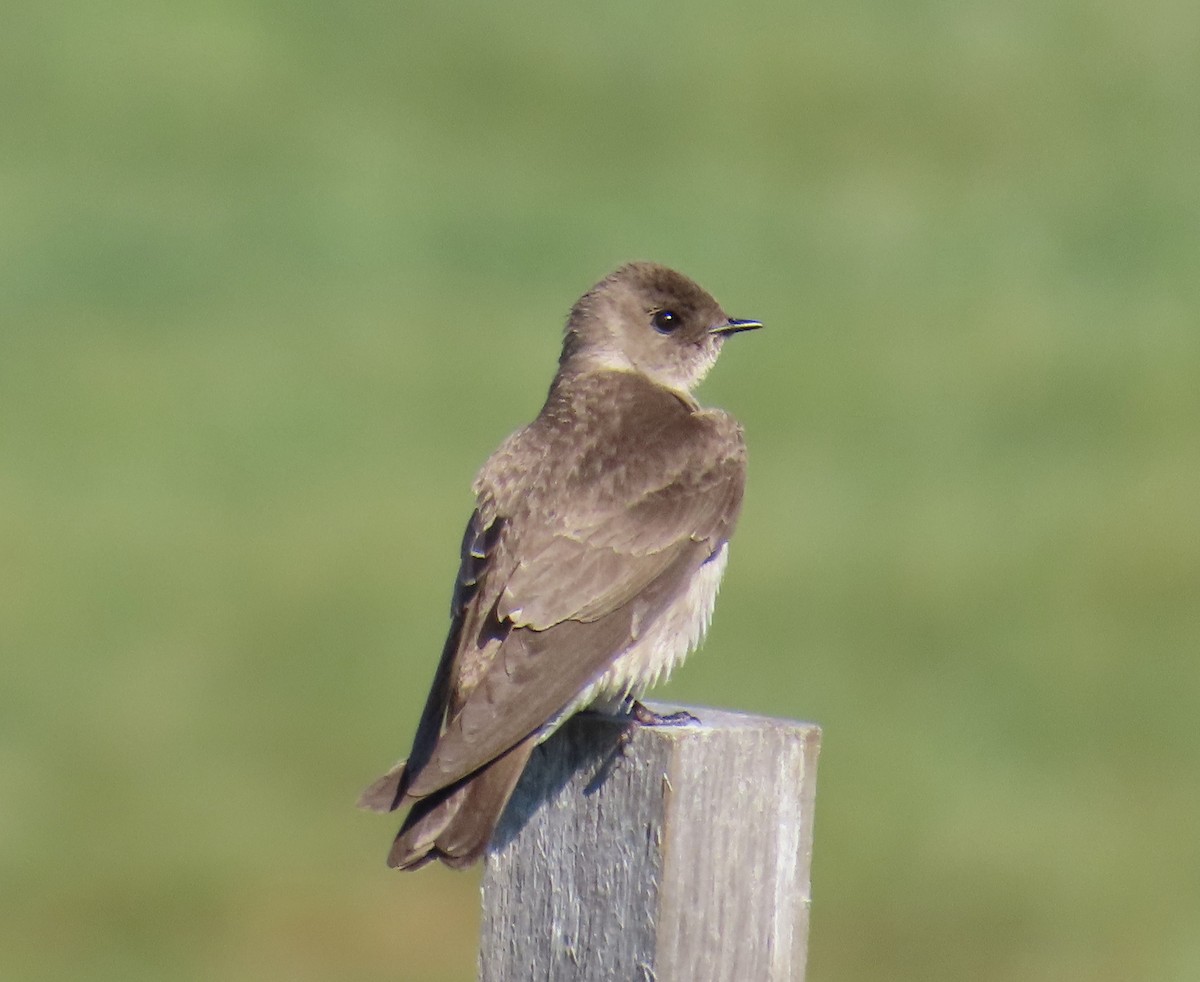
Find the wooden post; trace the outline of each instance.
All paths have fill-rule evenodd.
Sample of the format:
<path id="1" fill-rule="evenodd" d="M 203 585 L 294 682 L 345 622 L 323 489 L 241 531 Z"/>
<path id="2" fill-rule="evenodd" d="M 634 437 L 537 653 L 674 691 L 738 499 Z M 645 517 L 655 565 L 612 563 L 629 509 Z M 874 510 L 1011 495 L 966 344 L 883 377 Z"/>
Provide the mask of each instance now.
<path id="1" fill-rule="evenodd" d="M 484 870 L 480 982 L 613 982 L 803 982 L 806 957 L 815 783 L 820 734 L 818 726 L 694 707 L 699 724 L 629 728 L 626 745 L 619 746 L 622 724 L 611 718 L 588 714 L 575 717 L 535 752 L 494 837 Z"/>

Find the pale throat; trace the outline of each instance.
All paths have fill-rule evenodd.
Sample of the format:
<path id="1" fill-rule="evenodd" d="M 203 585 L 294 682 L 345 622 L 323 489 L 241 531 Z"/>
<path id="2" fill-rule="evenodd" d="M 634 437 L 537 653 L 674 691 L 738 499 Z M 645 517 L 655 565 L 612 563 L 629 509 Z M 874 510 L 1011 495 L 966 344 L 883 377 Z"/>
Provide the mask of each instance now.
<path id="1" fill-rule="evenodd" d="M 716 345 L 699 350 L 684 370 L 683 360 L 667 369 L 656 366 L 647 366 L 630 358 L 627 353 L 614 345 L 593 347 L 573 354 L 569 363 L 578 370 L 591 371 L 615 371 L 641 375 L 661 386 L 677 393 L 690 403 L 694 402 L 691 392 L 704 378 L 715 364 L 719 350 Z"/>

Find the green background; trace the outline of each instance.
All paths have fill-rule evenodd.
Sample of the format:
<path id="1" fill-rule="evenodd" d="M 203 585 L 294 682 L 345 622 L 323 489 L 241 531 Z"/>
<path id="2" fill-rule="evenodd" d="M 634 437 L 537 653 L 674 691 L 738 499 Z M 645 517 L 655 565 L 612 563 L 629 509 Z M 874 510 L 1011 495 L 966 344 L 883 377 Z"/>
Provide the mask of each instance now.
<path id="1" fill-rule="evenodd" d="M 353 810 L 357 790 L 405 751 L 438 654 L 471 478 L 489 450 L 539 409 L 568 305 L 596 279 L 627 258 L 655 258 L 695 276 L 736 316 L 761 318 L 769 329 L 733 343 L 700 395 L 743 420 L 752 454 L 747 500 L 710 641 L 659 697 L 817 720 L 826 728 L 818 802 L 811 980 L 1189 980 L 1200 977 L 1200 13 L 1195 1 L 676 4 L 135 2 L 26 4 L 4 12 L 0 36 L 0 975 L 5 979 L 436 980 L 473 977 L 478 913 L 476 873 L 390 874 L 382 862 L 395 823 Z"/>

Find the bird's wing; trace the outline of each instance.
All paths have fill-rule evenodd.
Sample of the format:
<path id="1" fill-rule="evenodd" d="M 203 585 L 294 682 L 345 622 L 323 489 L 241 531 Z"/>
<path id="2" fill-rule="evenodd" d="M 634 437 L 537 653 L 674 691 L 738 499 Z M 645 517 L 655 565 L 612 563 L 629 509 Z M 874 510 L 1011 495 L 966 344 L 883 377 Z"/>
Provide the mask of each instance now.
<path id="1" fill-rule="evenodd" d="M 678 432 L 667 453 L 650 448 L 646 456 L 654 466 L 629 465 L 606 486 L 606 492 L 576 508 L 521 510 L 505 515 L 484 505 L 475 513 L 485 547 L 463 552 L 475 565 L 458 580 L 471 591 L 456 622 L 458 636 L 446 693 L 438 698 L 446 713 L 443 728 L 431 745 L 433 718 L 427 711 L 416 744 L 428 753 L 410 757 L 408 794 L 414 798 L 430 794 L 465 777 L 560 715 L 688 586 L 696 570 L 726 541 L 736 520 L 744 486 L 745 460 L 740 435 L 718 456 L 702 432 L 690 439 Z M 693 428 L 710 423 L 693 417 Z"/>
<path id="2" fill-rule="evenodd" d="M 487 522 L 477 508 L 466 527 L 460 549 L 460 563 L 450 605 L 451 627 L 422 713 L 409 757 L 398 763 L 361 793 L 358 803 L 359 807 L 378 812 L 388 812 L 400 806 L 413 774 L 418 773 L 430 757 L 438 742 L 450 700 L 459 648 L 466 623 L 479 607 L 472 604 L 488 566 L 504 524 L 502 520 Z"/>

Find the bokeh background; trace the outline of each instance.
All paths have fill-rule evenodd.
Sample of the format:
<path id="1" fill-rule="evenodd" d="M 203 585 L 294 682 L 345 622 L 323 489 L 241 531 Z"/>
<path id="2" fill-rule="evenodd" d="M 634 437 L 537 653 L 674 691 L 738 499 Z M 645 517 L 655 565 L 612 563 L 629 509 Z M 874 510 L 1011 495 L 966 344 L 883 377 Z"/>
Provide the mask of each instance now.
<path id="1" fill-rule="evenodd" d="M 701 395 L 744 421 L 752 455 L 747 501 L 712 635 L 662 697 L 819 721 L 826 727 L 818 803 L 811 980 L 1196 980 L 1200 970 L 1200 7 L 1190 0 L 590 4 L 65 2 L 6 9 L 0 40 L 0 977 L 13 980 L 462 980 L 474 977 L 478 875 L 388 872 L 382 862 L 395 823 L 353 810 L 357 790 L 405 751 L 438 654 L 470 481 L 488 451 L 539 408 L 569 304 L 622 260 L 651 257 L 688 271 L 737 315 L 762 318 L 770 329 L 732 344 Z"/>

